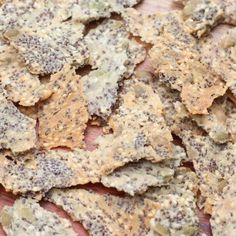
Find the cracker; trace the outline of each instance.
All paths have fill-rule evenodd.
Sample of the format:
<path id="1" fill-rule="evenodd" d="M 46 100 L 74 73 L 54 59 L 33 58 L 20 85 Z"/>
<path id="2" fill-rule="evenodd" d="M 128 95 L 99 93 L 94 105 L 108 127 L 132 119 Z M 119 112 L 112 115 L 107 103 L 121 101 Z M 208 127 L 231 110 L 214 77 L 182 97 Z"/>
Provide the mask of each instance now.
<path id="1" fill-rule="evenodd" d="M 1 133 L 0 144 L 1 148 L 11 149 L 14 152 L 23 152 L 32 148 L 36 146 L 36 121 L 32 119 L 27 117 L 21 113 L 19 111 L 12 102 L 7 100 L 4 95 L 3 89 L 0 93 L 1 106 L 0 107 L 0 121 Z"/>
<path id="2" fill-rule="evenodd" d="M 25 27 L 6 31 L 4 35 L 17 50 L 19 54 L 22 61 L 26 66 L 32 74 L 39 74 L 43 75 L 53 73 L 60 71 L 65 64 L 72 64 L 78 66 L 76 67 L 83 65 L 88 55 L 87 49 L 83 40 L 84 25 L 75 23 L 71 21 L 67 21 L 62 23 L 52 22 L 51 21 L 51 25 L 46 28 L 33 29 Z"/>
<path id="3" fill-rule="evenodd" d="M 233 236 L 236 231 L 235 220 L 236 222 L 236 205 L 235 201 L 236 191 L 235 187 L 236 175 L 235 175 L 230 179 L 229 184 L 224 190 L 222 198 L 217 202 L 212 211 L 211 224 L 213 234 L 217 236 L 226 236 L 231 235 Z"/>
<path id="4" fill-rule="evenodd" d="M 153 163 L 146 161 L 140 161 L 136 163 L 131 163 L 124 166 L 116 170 L 108 176 L 103 176 L 100 181 L 107 187 L 114 187 L 120 191 L 126 192 L 133 196 L 134 194 L 141 193 L 145 192 L 149 187 L 154 186 L 160 186 L 167 185 L 170 180 L 172 179 L 175 172 L 176 167 L 180 165 L 181 161 L 186 159 L 186 154 L 183 148 L 179 146 L 174 146 L 174 154 L 173 159 L 168 160 L 158 163 Z"/>
<path id="5" fill-rule="evenodd" d="M 234 104 L 228 100 L 224 98 L 215 101 L 211 107 L 208 109 L 209 113 L 210 114 L 201 116 L 202 115 L 197 115 L 193 116 L 193 118 L 197 123 L 198 125 L 204 129 L 215 142 L 220 143 L 224 143 L 230 141 L 236 142 L 235 118 L 236 120 L 236 108 Z"/>
<path id="6" fill-rule="evenodd" d="M 85 38 L 86 43 L 88 47 L 90 53 L 89 62 L 93 68 L 99 68 L 107 71 L 114 70 L 119 75 L 123 75 L 128 78 L 133 72 L 136 65 L 144 60 L 146 55 L 145 50 L 142 45 L 137 43 L 135 40 L 129 39 L 129 34 L 123 22 L 116 20 L 110 19 L 105 21 L 97 27 L 95 29 L 91 29 Z"/>
<path id="7" fill-rule="evenodd" d="M 134 236 L 147 235 L 149 228 L 149 222 L 151 213 L 153 209 L 149 207 L 139 198 L 131 198 L 127 197 L 123 198 L 106 194 L 102 195 L 91 191 L 80 189 L 72 189 L 62 190 L 56 189 L 49 192 L 47 196 L 47 199 L 57 205 L 61 206 L 71 216 L 73 220 L 81 222 L 88 231 L 91 236 L 105 236 L 132 235 Z"/>
<path id="8" fill-rule="evenodd" d="M 215 74 L 208 66 L 204 64 L 199 61 L 199 54 L 193 48 L 189 49 L 183 44 L 176 43 L 171 38 L 170 40 L 166 39 L 166 42 L 160 42 L 153 47 L 149 52 L 152 64 L 155 69 L 156 74 L 158 74 L 161 81 L 169 85 L 173 89 L 180 91 L 182 101 L 186 107 L 189 112 L 193 114 L 207 114 L 207 109 L 211 106 L 214 99 L 224 94 L 227 88 L 223 82 L 222 82 L 220 77 Z"/>
<path id="9" fill-rule="evenodd" d="M 204 34 L 208 34 L 214 27 L 222 23 L 236 24 L 235 12 L 236 8 L 236 4 L 234 1 L 216 0 L 189 0 L 184 2 L 185 6 L 183 10 L 183 17 L 190 33 L 198 38 L 202 37 Z"/>
<path id="10" fill-rule="evenodd" d="M 199 230 L 198 219 L 196 212 L 196 204 L 193 195 L 189 194 L 184 194 L 183 196 L 179 196 L 174 194 L 170 194 L 165 196 L 159 203 L 160 207 L 156 212 L 155 216 L 151 219 L 150 223 L 152 231 L 153 231 L 153 235 L 159 235 L 163 236 L 170 235 L 181 235 L 192 236 L 196 235 Z"/>
<path id="11" fill-rule="evenodd" d="M 158 12 L 148 15 L 144 15 L 140 13 L 135 9 L 131 8 L 124 10 L 122 15 L 129 30 L 134 36 L 140 36 L 142 40 L 148 43 L 155 44 L 161 39 L 165 38 L 166 36 L 171 37 L 178 41 L 182 42 L 190 46 L 195 44 L 194 38 L 188 33 L 183 24 L 183 21 L 181 17 L 180 11 L 174 11 L 166 13 Z"/>
<path id="12" fill-rule="evenodd" d="M 217 144 L 212 141 L 209 137 L 199 136 L 192 137 L 190 134 L 188 138 L 187 135 L 183 140 L 187 148 L 187 152 L 193 161 L 194 167 L 197 175 L 200 181 L 200 188 L 202 196 L 206 198 L 205 207 L 205 211 L 211 213 L 211 207 L 222 195 L 222 191 L 227 182 L 231 176 L 235 174 L 235 159 L 236 145 L 231 143 L 221 144 Z"/>
<path id="13" fill-rule="evenodd" d="M 83 0 L 78 1 L 80 2 L 73 0 L 75 1 L 71 1 L 71 3 L 69 7 L 71 12 L 72 18 L 77 21 L 85 23 L 102 18 L 109 18 L 111 15 L 111 13 L 118 13 L 124 9 L 126 7 L 131 7 L 141 1 L 142 0 L 124 0 L 120 1 L 108 0 L 89 0 L 91 1 Z"/>
<path id="14" fill-rule="evenodd" d="M 1 58 L 0 61 L 0 79 L 2 87 L 7 91 L 7 95 L 8 99 L 18 103 L 23 106 L 32 106 L 40 100 L 44 100 L 50 96 L 51 92 L 46 86 L 41 83 L 37 75 L 31 75 L 28 71 L 22 64 L 17 61 L 17 54 L 15 50 L 7 45 L 2 44 L 0 47 Z"/>
<path id="15" fill-rule="evenodd" d="M 75 236 L 76 234 L 73 229 L 69 220 L 60 217 L 56 214 L 48 211 L 44 209 L 37 203 L 31 199 L 27 199 L 21 198 L 16 200 L 13 207 L 5 206 L 0 214 L 0 221 L 2 225 L 4 230 L 9 236 L 18 235 L 30 236 L 33 235 L 62 235 Z"/>
<path id="16" fill-rule="evenodd" d="M 75 70 L 69 66 L 67 64 L 61 71 L 51 76 L 50 81 L 48 87 L 50 87 L 53 92 L 52 96 L 48 99 L 39 111 L 39 133 L 40 143 L 42 147 L 49 148 L 55 147 L 62 146 L 68 147 L 73 149 L 77 147 L 84 147 L 84 132 L 86 128 L 86 124 L 88 120 L 87 106 L 84 94 L 80 76 L 76 75 Z"/>
<path id="17" fill-rule="evenodd" d="M 229 88 L 236 97 L 236 81 L 235 83 L 236 69 L 236 29 L 234 29 L 234 28 L 229 30 L 222 36 L 221 37 L 217 43 L 210 38 L 200 44 L 201 60 L 205 63 L 209 64 L 217 74 L 219 74 L 226 83 Z"/>

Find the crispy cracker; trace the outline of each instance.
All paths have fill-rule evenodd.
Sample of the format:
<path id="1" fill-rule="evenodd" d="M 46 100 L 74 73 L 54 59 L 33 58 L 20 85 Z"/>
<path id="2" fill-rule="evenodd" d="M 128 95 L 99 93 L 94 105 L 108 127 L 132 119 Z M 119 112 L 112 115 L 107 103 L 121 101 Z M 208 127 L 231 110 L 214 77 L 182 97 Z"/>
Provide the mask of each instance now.
<path id="1" fill-rule="evenodd" d="M 41 83 L 37 75 L 31 75 L 28 71 L 22 64 L 17 61 L 17 54 L 15 50 L 7 45 L 2 44 L 0 47 L 1 58 L 0 61 L 0 79 L 2 87 L 7 91 L 7 97 L 14 102 L 18 102 L 21 106 L 32 106 L 40 100 L 44 100 L 50 96 L 51 92 L 46 86 Z"/>
<path id="2" fill-rule="evenodd" d="M 236 191 L 235 187 L 236 175 L 233 175 L 229 181 L 229 186 L 225 187 L 222 198 L 218 201 L 217 202 L 212 211 L 211 224 L 213 235 L 218 236 L 232 236 L 234 235 L 236 231 L 236 227 L 235 223 L 236 219 L 236 201 L 235 203 L 236 195 Z"/>
<path id="3" fill-rule="evenodd" d="M 160 203 L 160 208 L 156 212 L 155 216 L 151 219 L 150 223 L 152 231 L 153 231 L 153 235 L 163 236 L 170 235 L 175 235 L 192 236 L 196 235 L 199 230 L 198 218 L 196 212 L 196 204 L 193 195 L 189 194 L 184 194 L 183 196 L 179 196 L 174 194 L 165 195 L 164 199 L 160 200 L 159 205 Z"/>
<path id="4" fill-rule="evenodd" d="M 201 43 L 200 41 L 200 46 L 201 60 L 205 63 L 209 64 L 216 73 L 220 75 L 234 95 L 236 96 L 236 84 L 235 80 L 236 74 L 236 29 L 234 28 L 229 30 L 222 36 L 221 37 L 217 43 L 211 38 L 206 38 L 208 39 L 204 41 Z"/>
<path id="5" fill-rule="evenodd" d="M 167 38 L 165 42 L 160 42 L 153 47 L 149 52 L 151 58 L 151 62 L 155 70 L 156 74 L 159 74 L 160 80 L 169 85 L 173 89 L 180 91 L 182 101 L 185 105 L 189 112 L 193 114 L 207 114 L 207 109 L 211 106 L 214 99 L 224 94 L 227 88 L 221 78 L 212 71 L 211 71 L 209 67 L 199 61 L 199 54 L 193 48 L 189 49 L 184 44 L 176 43 L 171 38 L 169 41 Z"/>
<path id="6" fill-rule="evenodd" d="M 88 56 L 87 49 L 83 40 L 84 25 L 72 22 L 73 21 L 67 21 L 62 23 L 52 22 L 51 21 L 51 25 L 46 28 L 33 29 L 25 27 L 6 31 L 4 35 L 17 50 L 23 62 L 27 67 L 31 73 L 36 74 L 48 74 L 57 72 L 62 69 L 65 64 L 72 64 L 78 66 L 84 65 L 85 60 Z"/>
<path id="7" fill-rule="evenodd" d="M 235 1 L 219 0 L 188 0 L 184 2 L 185 6 L 183 12 L 183 17 L 190 33 L 196 37 L 199 38 L 208 33 L 216 26 L 222 23 L 232 24 L 235 25 L 236 23 L 236 19 L 235 15 L 236 9 L 236 5 Z"/>
<path id="8" fill-rule="evenodd" d="M 3 90 L 2 89 L 0 96 L 1 103 L 0 110 L 0 121 L 1 133 L 0 144 L 1 148 L 11 149 L 14 152 L 23 152 L 32 148 L 36 146 L 36 121 L 26 116 L 19 112 L 19 110 L 15 107 L 13 103 L 5 98 Z"/>
<path id="9" fill-rule="evenodd" d="M 168 36 L 173 38 L 190 46 L 195 44 L 195 40 L 186 30 L 184 26 L 183 21 L 181 17 L 180 11 L 174 11 L 166 13 L 158 12 L 148 15 L 144 15 L 136 10 L 131 8 L 130 8 L 123 11 L 122 15 L 129 30 L 134 36 L 140 36 L 142 40 L 148 43 L 154 44 L 158 42 L 159 40 L 164 38 Z"/>
<path id="10" fill-rule="evenodd" d="M 128 235 L 137 236 L 146 235 L 149 231 L 149 222 L 151 213 L 153 209 L 148 206 L 141 198 L 131 198 L 127 197 L 123 198 L 106 194 L 102 195 L 91 191 L 80 189 L 72 189 L 62 190 L 56 189 L 49 192 L 47 196 L 48 200 L 62 207 L 71 216 L 73 220 L 81 222 L 88 231 L 91 236 L 113 236 Z"/>
<path id="11" fill-rule="evenodd" d="M 9 236 L 18 235 L 30 236 L 33 235 L 62 235 L 75 236 L 76 234 L 73 229 L 69 220 L 60 217 L 56 214 L 48 211 L 44 209 L 37 203 L 31 199 L 27 199 L 21 198 L 16 200 L 13 207 L 5 206 L 0 214 L 0 221 L 2 225 L 4 230 Z"/>
<path id="12" fill-rule="evenodd" d="M 194 167 L 197 175 L 200 181 L 200 188 L 202 196 L 206 198 L 205 207 L 205 211 L 211 212 L 211 207 L 222 195 L 222 191 L 227 182 L 231 176 L 235 174 L 235 159 L 236 145 L 231 143 L 221 144 L 217 144 L 212 141 L 209 137 L 199 136 L 193 136 L 189 135 L 188 138 L 186 135 L 183 141 L 187 148 L 187 152 L 193 161 Z"/>
<path id="13" fill-rule="evenodd" d="M 84 138 L 84 133 L 88 119 L 87 104 L 84 95 L 80 76 L 76 75 L 75 70 L 67 65 L 59 72 L 51 76 L 50 81 L 48 87 L 50 87 L 53 92 L 52 96 L 48 99 L 39 111 L 39 131 L 40 143 L 42 147 L 49 148 L 63 146 L 71 148 L 82 147 L 84 144 L 83 140 Z"/>
<path id="14" fill-rule="evenodd" d="M 120 191 L 128 192 L 132 196 L 137 193 L 142 193 L 146 191 L 149 187 L 154 186 L 160 186 L 167 185 L 168 183 L 173 177 L 176 168 L 180 165 L 181 161 L 186 159 L 186 154 L 183 148 L 179 146 L 174 146 L 174 154 L 173 159 L 168 160 L 158 163 L 153 163 L 146 161 L 140 161 L 136 163 L 131 163 L 124 166 L 116 170 L 108 176 L 102 176 L 101 181 L 106 187 L 114 187 Z"/>
<path id="15" fill-rule="evenodd" d="M 142 0 L 125 0 L 119 1 L 115 0 L 89 0 L 91 1 L 83 0 L 77 1 L 73 0 L 69 5 L 69 7 L 73 20 L 74 20 L 85 23 L 102 18 L 109 18 L 111 15 L 111 13 L 117 13 L 121 12 L 124 8 L 133 6 Z"/>
<path id="16" fill-rule="evenodd" d="M 95 29 L 91 29 L 85 38 L 86 43 L 88 47 L 90 53 L 89 62 L 93 68 L 99 68 L 105 70 L 111 70 L 115 71 L 119 75 L 123 75 L 128 78 L 133 72 L 136 65 L 144 60 L 146 55 L 145 50 L 142 45 L 137 43 L 135 40 L 129 39 L 129 34 L 123 22 L 116 20 L 110 19 L 105 21 L 97 27 Z"/>

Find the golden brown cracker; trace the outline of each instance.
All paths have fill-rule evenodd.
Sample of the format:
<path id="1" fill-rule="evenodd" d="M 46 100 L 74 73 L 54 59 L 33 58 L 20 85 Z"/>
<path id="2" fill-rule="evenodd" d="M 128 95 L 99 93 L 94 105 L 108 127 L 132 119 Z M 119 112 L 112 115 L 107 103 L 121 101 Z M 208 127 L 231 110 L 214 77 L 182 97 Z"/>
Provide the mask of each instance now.
<path id="1" fill-rule="evenodd" d="M 4 207 L 0 214 L 0 221 L 2 225 L 5 232 L 9 235 L 23 235 L 28 236 L 37 234 L 46 235 L 62 235 L 75 236 L 76 234 L 73 229 L 69 220 L 60 217 L 56 214 L 51 212 L 44 209 L 35 201 L 31 199 L 19 198 L 21 199 L 17 199 L 12 207 L 8 206 Z"/>
<path id="2" fill-rule="evenodd" d="M 62 146 L 71 148 L 82 147 L 84 144 L 83 140 L 84 138 L 84 133 L 88 119 L 87 105 L 84 94 L 83 90 L 80 76 L 76 75 L 75 69 L 67 65 L 59 72 L 51 76 L 50 81 L 48 87 L 50 87 L 53 92 L 52 96 L 46 101 L 39 112 L 39 134 L 40 142 L 41 146 L 48 149 L 54 147 Z"/>

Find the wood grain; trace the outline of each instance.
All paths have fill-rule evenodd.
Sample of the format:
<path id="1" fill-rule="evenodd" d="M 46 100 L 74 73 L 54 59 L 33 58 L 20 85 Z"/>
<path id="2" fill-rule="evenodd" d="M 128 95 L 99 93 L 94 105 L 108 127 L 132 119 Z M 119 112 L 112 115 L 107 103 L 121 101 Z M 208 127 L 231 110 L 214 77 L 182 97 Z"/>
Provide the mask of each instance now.
<path id="1" fill-rule="evenodd" d="M 145 14 L 152 13 L 156 11 L 161 11 L 165 12 L 179 7 L 173 4 L 172 0 L 145 0 L 137 6 L 138 10 Z M 101 128 L 89 126 L 86 132 L 86 136 L 85 140 L 88 149 L 91 150 L 95 148 L 94 141 L 98 135 L 100 135 L 102 132 Z M 0 187 L 0 210 L 5 206 L 13 205 L 14 200 L 18 197 L 6 192 L 3 187 Z M 209 216 L 204 215 L 200 210 L 199 212 L 200 226 L 202 230 L 206 235 L 211 236 L 209 221 Z M 62 217 L 67 218 L 71 220 L 70 218 L 64 211 L 52 204 L 47 202 L 42 202 L 41 205 L 50 211 L 54 212 Z M 87 185 L 82 188 L 92 188 L 97 191 L 104 192 L 110 192 L 113 194 L 121 194 L 113 189 L 109 189 L 105 188 L 98 184 L 94 185 Z M 88 234 L 81 224 L 77 222 L 73 222 L 73 227 L 78 236 L 88 236 Z M 152 71 L 152 67 L 147 59 L 143 64 L 138 67 L 138 70 L 143 70 Z M 215 32 L 216 37 L 225 30 L 226 27 L 220 27 L 218 31 Z M 4 230 L 0 227 L 0 236 L 5 236 Z"/>

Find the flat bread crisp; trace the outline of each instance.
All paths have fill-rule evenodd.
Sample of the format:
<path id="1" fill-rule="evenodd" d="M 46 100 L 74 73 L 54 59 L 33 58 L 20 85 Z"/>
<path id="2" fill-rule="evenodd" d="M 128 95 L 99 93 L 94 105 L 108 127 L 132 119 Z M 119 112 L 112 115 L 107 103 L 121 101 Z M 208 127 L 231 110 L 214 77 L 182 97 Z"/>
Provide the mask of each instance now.
<path id="1" fill-rule="evenodd" d="M 76 236 L 76 233 L 74 232 L 70 222 L 66 219 L 60 217 L 56 214 L 48 211 L 44 209 L 37 203 L 31 199 L 19 198 L 21 199 L 17 199 L 12 207 L 6 206 L 3 209 L 0 214 L 0 222 L 2 225 L 4 230 L 9 236 L 20 235 L 28 236 L 35 235 L 61 235 Z"/>
<path id="2" fill-rule="evenodd" d="M 38 112 L 39 120 L 39 137 L 40 145 L 45 148 L 49 149 L 49 148 L 61 146 L 68 147 L 72 149 L 84 146 L 84 132 L 87 126 L 88 118 L 87 104 L 85 98 L 82 84 L 80 76 L 76 75 L 75 70 L 68 65 L 66 65 L 61 71 L 51 76 L 49 84 L 47 85 L 53 93 L 51 97 L 43 104 L 41 108 Z"/>
<path id="3" fill-rule="evenodd" d="M 47 98 L 51 95 L 51 91 L 44 85 L 40 81 L 37 75 L 30 74 L 28 70 L 17 60 L 17 53 L 14 48 L 12 48 L 3 42 L 1 42 L 0 49 L 1 56 L 0 59 L 0 80 L 2 87 L 6 90 L 8 99 L 14 102 L 18 102 L 21 106 L 32 106 L 36 103 L 41 100 L 45 100 Z"/>
<path id="4" fill-rule="evenodd" d="M 223 193 L 222 198 L 218 201 L 216 203 L 212 210 L 211 224 L 213 235 L 220 236 L 232 236 L 235 234 L 236 230 L 235 222 L 236 220 L 236 205 L 235 201 L 236 197 L 236 189 L 235 187 L 236 175 L 233 175 L 229 181 L 229 185 L 225 187 Z"/>
<path id="5" fill-rule="evenodd" d="M 1 87 L 0 94 L 0 99 L 1 103 L 0 108 L 0 126 L 1 130 L 0 145 L 1 149 L 3 148 L 13 150 L 11 151 L 15 153 L 19 152 L 23 152 L 35 147 L 36 145 L 36 121 L 24 115 L 17 109 L 13 103 L 5 98 L 6 94 Z"/>
<path id="6" fill-rule="evenodd" d="M 235 15 L 236 5 L 235 1 L 219 0 L 188 0 L 184 3 L 185 5 L 183 11 L 183 18 L 185 19 L 185 23 L 189 30 L 189 32 L 198 38 L 202 37 L 205 34 L 209 33 L 210 30 L 216 26 L 221 23 L 236 24 L 236 20 Z"/>
<path id="7" fill-rule="evenodd" d="M 27 27 L 11 29 L 4 33 L 4 37 L 9 41 L 11 45 L 15 47 L 19 54 L 22 61 L 27 67 L 32 74 L 39 74 L 43 75 L 53 73 L 60 71 L 65 64 L 72 64 L 76 66 L 80 66 L 84 64 L 85 60 L 88 56 L 87 51 L 83 38 L 84 25 L 75 23 L 71 21 L 68 21 L 61 23 L 54 22 L 52 21 L 50 26 L 43 28 L 32 28 Z"/>
<path id="8" fill-rule="evenodd" d="M 212 104 L 215 98 L 216 98 L 225 94 L 227 88 L 219 76 L 212 71 L 210 69 L 207 65 L 200 62 L 198 52 L 192 48 L 188 49 L 185 44 L 176 43 L 173 39 L 161 41 L 152 48 L 149 52 L 150 58 L 156 74 L 159 76 L 160 80 L 169 85 L 173 89 L 180 91 L 181 99 L 189 112 L 193 114 L 207 114 L 207 110 Z"/>
<path id="9" fill-rule="evenodd" d="M 154 204 L 147 204 L 140 198 L 131 198 L 127 197 L 123 198 L 106 194 L 102 195 L 95 192 L 81 189 L 68 189 L 66 190 L 54 189 L 47 194 L 47 200 L 61 207 L 71 216 L 74 221 L 79 221 L 89 232 L 90 236 L 117 236 L 121 235 L 144 236 L 149 232 L 149 221 L 152 214 Z"/>

